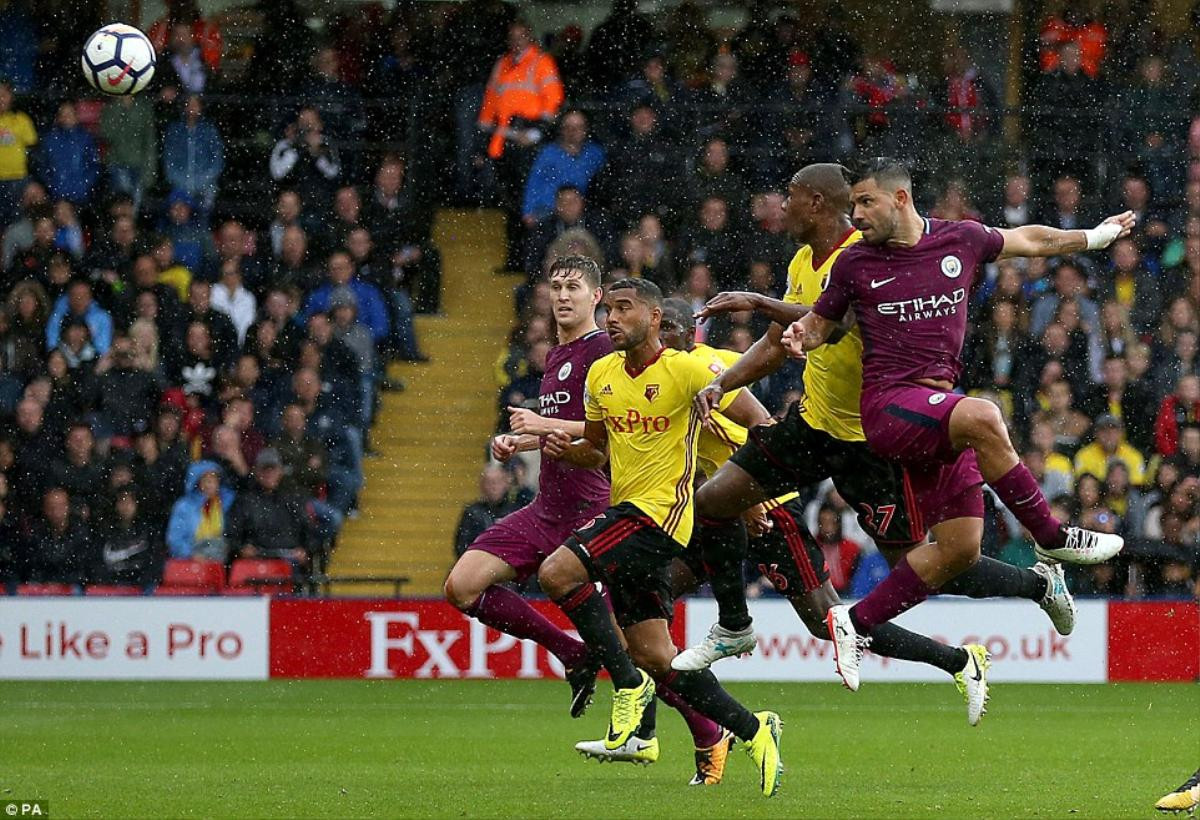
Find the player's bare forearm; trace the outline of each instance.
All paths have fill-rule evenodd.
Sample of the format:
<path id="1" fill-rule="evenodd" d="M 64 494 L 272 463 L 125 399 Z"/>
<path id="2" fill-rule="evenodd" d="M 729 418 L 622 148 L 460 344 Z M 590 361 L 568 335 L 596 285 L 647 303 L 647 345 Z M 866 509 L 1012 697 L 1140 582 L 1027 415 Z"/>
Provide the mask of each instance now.
<path id="1" fill-rule="evenodd" d="M 577 467 L 588 469 L 599 469 L 607 463 L 607 453 L 598 449 L 589 441 L 581 438 L 573 440 L 566 448 L 560 458 Z"/>
<path id="2" fill-rule="evenodd" d="M 701 310 L 696 313 L 696 318 L 703 320 L 713 316 L 735 312 L 754 311 L 766 316 L 773 321 L 785 326 L 803 316 L 810 308 L 804 305 L 792 304 L 754 292 L 742 291 L 729 291 L 721 293 L 709 300 Z"/>
<path id="3" fill-rule="evenodd" d="M 540 437 L 536 435 L 527 435 L 522 435 L 516 436 L 515 449 L 519 452 L 533 451 L 539 449 L 541 442 Z"/>
<path id="4" fill-rule="evenodd" d="M 813 350 L 830 341 L 830 338 L 839 327 L 839 323 L 810 312 L 800 319 L 800 323 L 804 330 L 803 343 L 803 350 L 808 351 Z"/>
<path id="5" fill-rule="evenodd" d="M 1131 210 L 1107 218 L 1094 228 L 1085 230 L 1063 230 L 1041 225 L 1028 225 L 1012 229 L 1000 230 L 1004 243 L 998 258 L 1019 257 L 1045 257 L 1106 248 L 1119 238 L 1129 235 L 1137 220 Z"/>
<path id="6" fill-rule="evenodd" d="M 1063 230 L 1041 225 L 1027 225 L 1003 231 L 1004 243 L 999 258 L 1018 257 L 1046 257 L 1078 252 L 1087 249 L 1087 241 L 1083 230 Z"/>
<path id="7" fill-rule="evenodd" d="M 785 302 L 781 300 L 756 294 L 755 311 L 765 316 L 781 326 L 785 326 L 793 321 L 800 319 L 810 311 L 810 306 Z"/>
<path id="8" fill-rule="evenodd" d="M 770 416 L 765 408 L 749 390 L 742 390 L 736 397 L 721 413 L 727 418 L 744 427 L 749 428 L 770 422 Z"/>

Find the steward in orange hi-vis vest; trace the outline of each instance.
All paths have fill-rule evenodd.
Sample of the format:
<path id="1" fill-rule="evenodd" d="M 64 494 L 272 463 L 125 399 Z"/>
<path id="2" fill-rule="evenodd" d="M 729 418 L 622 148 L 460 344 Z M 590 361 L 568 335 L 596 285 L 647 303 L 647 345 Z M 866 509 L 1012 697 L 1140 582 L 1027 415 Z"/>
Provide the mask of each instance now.
<path id="1" fill-rule="evenodd" d="M 505 139 L 522 127 L 521 121 L 536 123 L 554 119 L 564 100 L 564 91 L 553 58 L 531 43 L 515 55 L 508 51 L 498 59 L 489 78 L 478 120 L 481 128 L 492 131 L 487 152 L 493 160 L 503 155 Z"/>

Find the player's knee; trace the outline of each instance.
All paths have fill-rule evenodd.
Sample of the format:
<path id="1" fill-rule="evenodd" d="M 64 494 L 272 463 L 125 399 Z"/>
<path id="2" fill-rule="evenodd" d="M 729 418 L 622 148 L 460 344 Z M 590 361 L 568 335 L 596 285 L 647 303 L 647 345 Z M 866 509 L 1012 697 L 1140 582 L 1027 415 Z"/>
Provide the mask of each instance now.
<path id="1" fill-rule="evenodd" d="M 1008 431 L 1001 413 L 998 407 L 990 401 L 982 400 L 973 400 L 970 410 L 970 436 L 974 446 L 1003 445 L 1008 443 Z"/>
<path id="2" fill-rule="evenodd" d="M 586 582 L 586 578 L 580 579 L 572 570 L 568 562 L 557 556 L 552 556 L 539 567 L 538 580 L 541 587 L 547 596 L 556 600 L 564 596 L 580 584 Z"/>
<path id="3" fill-rule="evenodd" d="M 446 599 L 449 603 L 461 611 L 467 612 L 477 601 L 482 590 L 476 589 L 476 585 L 471 583 L 453 570 L 444 583 L 443 592 Z"/>
<path id="4" fill-rule="evenodd" d="M 671 673 L 670 663 L 674 653 L 662 651 L 659 647 L 641 647 L 631 648 L 631 656 L 638 667 L 645 670 L 654 680 L 660 680 Z"/>

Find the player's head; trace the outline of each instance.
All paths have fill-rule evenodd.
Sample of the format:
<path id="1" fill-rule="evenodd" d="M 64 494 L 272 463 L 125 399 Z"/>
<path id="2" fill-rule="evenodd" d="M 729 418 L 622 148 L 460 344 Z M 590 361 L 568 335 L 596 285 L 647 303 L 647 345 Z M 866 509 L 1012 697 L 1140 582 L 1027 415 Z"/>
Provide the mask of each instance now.
<path id="1" fill-rule="evenodd" d="M 692 308 L 688 302 L 679 298 L 669 298 L 663 301 L 659 336 L 664 346 L 675 349 L 685 351 L 694 346 L 696 325 Z"/>
<path id="2" fill-rule="evenodd" d="M 850 172 L 838 163 L 816 163 L 805 166 L 792 177 L 784 207 L 786 229 L 796 239 L 807 242 L 818 224 L 828 221 L 829 217 L 843 217 L 849 211 L 850 183 Z"/>
<path id="3" fill-rule="evenodd" d="M 853 223 L 863 234 L 863 240 L 869 244 L 880 245 L 887 242 L 895 235 L 903 213 L 913 209 L 911 174 L 900 160 L 884 157 L 878 157 L 866 161 L 855 176 L 850 195 Z"/>
<path id="4" fill-rule="evenodd" d="M 657 339 L 663 310 L 663 297 L 660 289 L 652 281 L 636 278 L 626 278 L 610 285 L 605 296 L 605 303 L 607 310 L 606 329 L 616 350 L 629 350 L 639 346 L 652 336 Z"/>
<path id="5" fill-rule="evenodd" d="M 595 309 L 603 295 L 601 287 L 602 272 L 598 263 L 589 256 L 569 255 L 555 259 L 548 270 L 548 279 L 552 295 L 554 315 L 560 330 L 571 331 L 585 324 L 594 322 Z"/>

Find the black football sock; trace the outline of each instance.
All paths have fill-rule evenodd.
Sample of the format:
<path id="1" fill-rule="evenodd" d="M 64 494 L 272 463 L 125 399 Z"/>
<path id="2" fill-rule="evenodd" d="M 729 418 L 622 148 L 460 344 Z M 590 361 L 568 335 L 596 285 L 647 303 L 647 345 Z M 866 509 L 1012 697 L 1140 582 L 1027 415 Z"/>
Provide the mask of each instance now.
<path id="1" fill-rule="evenodd" d="M 609 672 L 615 688 L 624 689 L 638 687 L 642 679 L 640 673 L 621 643 L 613 624 L 608 606 L 593 584 L 587 582 L 577 587 L 566 595 L 555 601 L 575 626 L 581 638 L 590 649 L 596 652 L 604 666 Z"/>
<path id="2" fill-rule="evenodd" d="M 983 555 L 972 567 L 944 584 L 937 590 L 941 594 L 950 594 L 976 598 L 1022 598 L 1040 602 L 1047 590 L 1047 581 L 1030 569 L 1018 567 Z"/>
<path id="3" fill-rule="evenodd" d="M 743 561 L 747 551 L 747 532 L 744 524 L 740 519 L 720 520 L 697 517 L 693 548 L 699 549 L 714 597 L 718 603 L 719 615 L 718 622 L 724 628 L 731 631 L 741 631 L 750 627 L 752 623 L 745 596 L 745 584 L 743 574 Z"/>
<path id="4" fill-rule="evenodd" d="M 741 740 L 750 741 L 760 729 L 758 718 L 727 693 L 709 669 L 694 671 L 674 671 L 662 681 L 698 712 L 730 730 Z"/>
<path id="5" fill-rule="evenodd" d="M 649 740 L 655 736 L 656 728 L 656 712 L 657 700 L 652 700 L 646 707 L 643 713 L 641 721 L 638 728 L 635 732 L 635 736 L 644 740 Z"/>
<path id="6" fill-rule="evenodd" d="M 871 638 L 870 650 L 876 654 L 896 659 L 913 661 L 927 664 L 941 669 L 952 675 L 962 671 L 968 660 L 966 651 L 959 647 L 952 647 L 938 642 L 924 635 L 912 632 L 890 623 L 886 623 L 873 628 L 869 634 Z"/>

